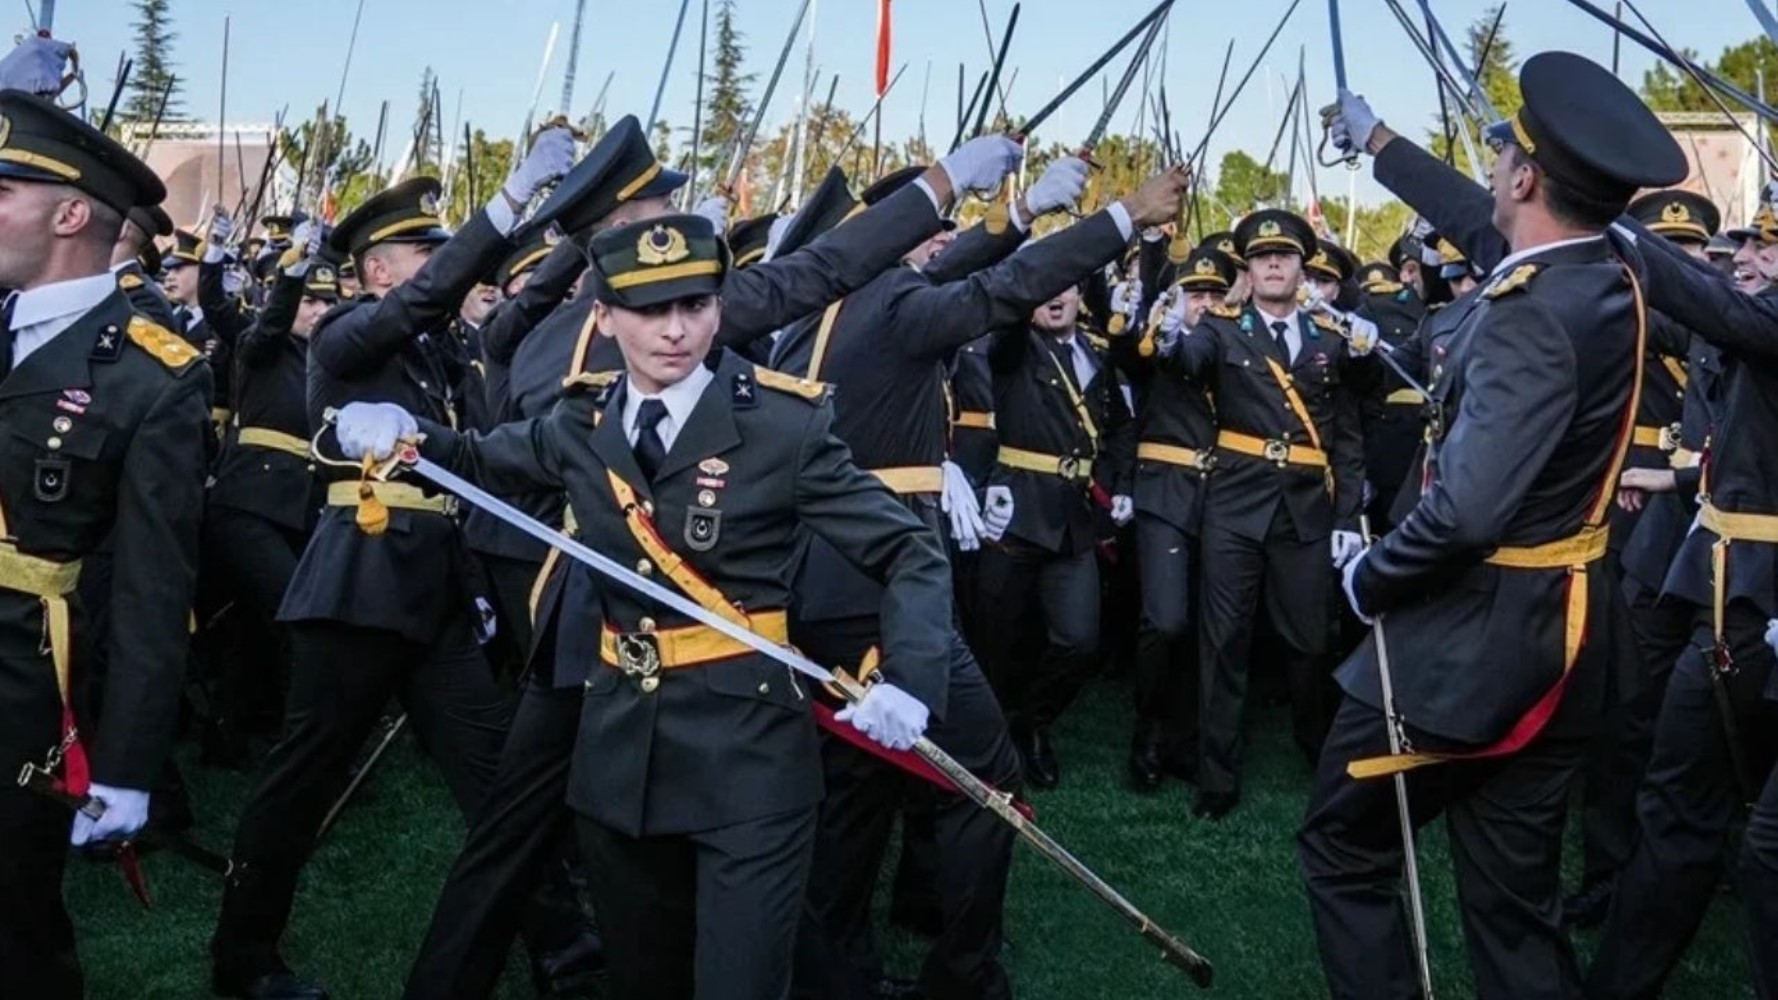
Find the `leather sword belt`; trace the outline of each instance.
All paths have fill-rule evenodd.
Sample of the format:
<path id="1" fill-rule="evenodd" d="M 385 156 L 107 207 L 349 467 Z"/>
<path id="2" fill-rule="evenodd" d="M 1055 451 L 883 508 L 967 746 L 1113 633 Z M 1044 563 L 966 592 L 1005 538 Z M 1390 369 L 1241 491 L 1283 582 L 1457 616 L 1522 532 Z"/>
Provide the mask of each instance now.
<path id="1" fill-rule="evenodd" d="M 369 485 L 377 498 L 388 508 L 423 512 L 454 516 L 458 509 L 458 499 L 452 495 L 428 496 L 418 487 L 404 483 L 372 482 Z M 360 503 L 360 483 L 353 481 L 337 481 L 328 484 L 327 501 L 330 506 L 357 508 Z"/>
<path id="2" fill-rule="evenodd" d="M 990 411 L 960 411 L 953 422 L 953 426 L 959 428 L 971 428 L 989 430 L 995 430 L 996 424 L 995 413 Z"/>
<path id="3" fill-rule="evenodd" d="M 76 590 L 81 570 L 81 561 L 60 562 L 21 553 L 13 542 L 0 542 L 0 587 L 41 598 L 62 598 Z"/>
<path id="4" fill-rule="evenodd" d="M 942 493 L 944 484 L 942 467 L 923 467 L 900 467 L 866 470 L 892 492 L 901 495 L 928 493 Z"/>
<path id="5" fill-rule="evenodd" d="M 1206 473 L 1211 471 L 1215 464 L 1215 455 L 1212 451 L 1195 449 L 1155 442 L 1138 442 L 1137 459 L 1159 462 L 1187 468 Z"/>
<path id="6" fill-rule="evenodd" d="M 309 442 L 303 438 L 267 428 L 253 427 L 243 427 L 238 430 L 237 439 L 240 444 L 282 452 L 304 460 L 309 459 Z"/>
<path id="7" fill-rule="evenodd" d="M 1390 392 L 1385 398 L 1384 402 L 1389 405 L 1397 405 L 1420 406 L 1426 403 L 1426 397 L 1417 390 L 1409 388 L 1402 388 Z"/>
<path id="8" fill-rule="evenodd" d="M 658 629 L 652 619 L 644 617 L 635 631 L 621 631 L 606 623 L 601 636 L 601 660 L 606 666 L 643 681 L 645 691 L 653 692 L 662 671 L 703 665 L 754 653 L 750 647 L 708 626 L 697 624 L 667 629 Z M 788 619 L 786 611 L 759 611 L 749 615 L 749 628 L 779 645 L 788 643 Z"/>
<path id="9" fill-rule="evenodd" d="M 1287 441 L 1266 439 L 1230 430 L 1224 430 L 1218 433 L 1217 446 L 1235 453 L 1264 459 L 1281 468 L 1294 465 L 1326 469 L 1328 465 L 1327 455 L 1320 449 L 1308 446 L 1291 444 Z"/>
<path id="10" fill-rule="evenodd" d="M 1658 426 L 1637 425 L 1634 429 L 1632 439 L 1633 444 L 1638 447 L 1658 449 L 1670 453 L 1676 451 L 1680 445 L 1680 425 L 1676 423 L 1670 425 Z"/>
<path id="11" fill-rule="evenodd" d="M 1489 564 L 1506 568 L 1529 569 L 1570 569 L 1579 568 L 1603 558 L 1607 553 L 1609 534 L 1608 527 L 1583 527 L 1573 536 L 1534 546 L 1502 546 L 1485 560 Z"/>
<path id="12" fill-rule="evenodd" d="M 1076 456 L 1059 456 L 1003 446 L 997 452 L 997 463 L 1009 468 L 1057 476 L 1071 482 L 1082 482 L 1090 479 L 1094 462 L 1091 458 Z"/>

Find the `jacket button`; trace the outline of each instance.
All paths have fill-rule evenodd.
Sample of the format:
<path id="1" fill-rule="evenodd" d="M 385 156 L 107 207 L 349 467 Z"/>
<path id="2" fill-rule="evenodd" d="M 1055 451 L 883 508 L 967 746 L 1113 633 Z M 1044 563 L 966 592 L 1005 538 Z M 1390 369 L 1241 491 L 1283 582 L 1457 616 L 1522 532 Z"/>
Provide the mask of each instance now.
<path id="1" fill-rule="evenodd" d="M 762 695 L 766 695 L 770 693 L 769 683 L 763 682 L 758 685 L 758 692 Z"/>
<path id="2" fill-rule="evenodd" d="M 654 693 L 659 687 L 659 676 L 649 676 L 642 679 L 641 686 L 643 693 L 648 694 Z"/>

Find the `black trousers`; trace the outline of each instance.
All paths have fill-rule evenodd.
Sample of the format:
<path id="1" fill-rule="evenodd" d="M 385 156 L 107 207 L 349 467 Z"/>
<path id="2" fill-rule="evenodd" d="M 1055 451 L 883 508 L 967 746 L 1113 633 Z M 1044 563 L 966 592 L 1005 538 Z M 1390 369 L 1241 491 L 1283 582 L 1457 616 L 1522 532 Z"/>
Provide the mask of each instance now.
<path id="1" fill-rule="evenodd" d="M 873 1000 L 882 969 L 872 930 L 872 901 L 898 808 L 913 798 L 931 805 L 936 866 L 935 882 L 942 927 L 923 964 L 920 981 L 924 995 L 935 1000 L 989 1000 L 1011 996 L 1010 983 L 998 960 L 1003 941 L 1004 903 L 1014 838 L 1011 828 L 960 794 L 946 793 L 837 738 L 823 736 L 826 795 L 820 809 L 812 871 L 799 932 L 794 995 L 809 1000 Z M 966 643 L 953 634 L 946 714 L 933 720 L 927 735 L 975 774 L 1004 792 L 1017 792 L 1021 770 L 997 702 Z M 793 627 L 793 641 L 819 663 L 857 663 L 880 638 L 875 617 L 803 624 Z"/>
<path id="2" fill-rule="evenodd" d="M 210 947 L 218 970 L 249 978 L 281 966 L 277 943 L 289 919 L 300 869 L 314 848 L 318 825 L 349 779 L 349 769 L 392 696 L 401 700 L 423 749 L 439 763 L 449 791 L 465 818 L 474 817 L 492 782 L 511 712 L 510 700 L 498 690 L 464 613 L 450 619 L 433 644 L 419 644 L 392 632 L 327 622 L 300 622 L 292 625 L 292 681 L 284 734 L 268 755 L 258 784 L 240 816 L 232 858 L 243 867 L 225 891 L 217 928 Z"/>
<path id="3" fill-rule="evenodd" d="M 1442 813 L 1446 820 L 1465 935 L 1479 998 L 1567 999 L 1579 996 L 1579 973 L 1572 947 L 1560 923 L 1560 842 L 1570 784 L 1590 740 L 1597 706 L 1567 698 L 1542 733 L 1517 755 L 1490 762 L 1446 763 L 1407 773 L 1410 811 L 1416 830 Z M 1393 782 L 1387 778 L 1356 780 L 1345 773 L 1350 760 L 1388 753 L 1383 714 L 1348 697 L 1338 710 L 1321 757 L 1304 824 L 1298 836 L 1298 858 L 1310 904 L 1324 973 L 1334 1000 L 1390 1000 L 1421 995 L 1401 885 L 1404 855 Z M 1415 742 L 1426 749 L 1439 749 L 1437 741 L 1421 736 Z"/>
<path id="4" fill-rule="evenodd" d="M 606 996 L 612 1000 L 784 1000 L 790 993 L 792 959 L 800 907 L 809 873 L 817 810 L 811 807 L 711 830 L 678 835 L 631 837 L 582 816 L 577 821 L 578 838 L 589 875 L 589 891 L 600 918 L 607 950 Z"/>
<path id="5" fill-rule="evenodd" d="M 565 805 L 567 779 L 578 726 L 583 688 L 556 689 L 532 680 L 523 688 L 492 786 L 473 822 L 437 901 L 427 933 L 411 969 L 404 994 L 410 1000 L 486 998 L 494 992 L 515 936 L 522 928 L 533 945 L 564 933 L 577 933 L 583 924 L 578 920 L 559 927 L 542 926 L 540 907 L 527 904 L 554 864 L 560 862 L 573 840 L 572 814 Z"/>
<path id="6" fill-rule="evenodd" d="M 1755 804 L 1743 835 L 1739 882 L 1747 924 L 1748 949 L 1752 962 L 1756 996 L 1764 1000 L 1778 999 L 1778 763 L 1768 775 L 1759 799 Z"/>
<path id="7" fill-rule="evenodd" d="M 1100 578 L 1096 552 L 1092 549 L 1072 554 L 1056 553 L 1010 537 L 981 551 L 976 570 L 976 630 L 971 639 L 1012 727 L 1043 728 L 1055 722 L 1077 696 L 1094 669 L 1100 636 Z M 1036 662 L 1024 662 L 1019 653 L 1024 628 L 1039 620 L 1046 642 Z"/>
<path id="8" fill-rule="evenodd" d="M 1673 666 L 1685 650 L 1692 633 L 1692 606 L 1672 599 L 1663 600 L 1645 588 L 1637 585 L 1629 600 L 1631 625 L 1644 672 L 1644 687 L 1617 702 L 1606 718 L 1606 725 L 1583 767 L 1583 817 L 1582 821 L 1583 885 L 1590 886 L 1612 879 L 1628 859 L 1636 842 L 1636 792 L 1644 776 L 1653 744 L 1655 724 Z"/>
<path id="9" fill-rule="evenodd" d="M 1198 539 L 1163 520 L 1137 512 L 1134 527 L 1140 582 L 1140 608 L 1134 688 L 1136 721 L 1139 733 L 1146 727 L 1159 727 L 1168 756 L 1187 766 L 1195 761 L 1198 740 L 1199 652 L 1194 629 L 1197 617 Z"/>
<path id="10" fill-rule="evenodd" d="M 1268 620 L 1290 650 L 1286 671 L 1292 707 L 1293 735 L 1298 746 L 1312 761 L 1320 751 L 1335 693 L 1326 656 L 1329 641 L 1331 589 L 1334 583 L 1327 539 L 1299 540 L 1291 519 L 1280 502 L 1265 541 L 1253 541 L 1218 525 L 1213 516 L 1206 518 L 1202 539 L 1200 580 L 1202 593 L 1199 787 L 1207 792 L 1231 793 L 1239 790 L 1242 754 L 1242 718 L 1246 697 L 1255 618 L 1263 602 Z"/>
<path id="11" fill-rule="evenodd" d="M 1601 999 L 1659 997 L 1663 984 L 1697 932 L 1728 859 L 1730 824 L 1759 786 L 1745 791 L 1738 786 L 1706 652 L 1713 642 L 1709 611 L 1697 608 L 1691 643 L 1675 666 L 1656 726 L 1654 748 L 1636 801 L 1641 838 L 1620 873 L 1607 924 L 1587 980 L 1587 997 Z M 1764 687 L 1773 668 L 1773 651 L 1762 641 L 1767 619 L 1748 603 L 1732 602 L 1727 607 L 1725 635 L 1736 667 L 1724 680 L 1749 777 L 1757 782 L 1768 774 L 1778 750 L 1778 705 L 1764 698 Z"/>
<path id="12" fill-rule="evenodd" d="M 216 581 L 244 614 L 245 627 L 234 634 L 256 637 L 259 641 L 238 643 L 217 659 L 217 719 L 229 727 L 245 726 L 260 708 L 277 705 L 288 670 L 289 653 L 286 630 L 276 622 L 276 615 L 307 541 L 307 536 L 249 512 L 214 505 L 206 509 L 203 526 L 204 553 L 220 579 Z"/>

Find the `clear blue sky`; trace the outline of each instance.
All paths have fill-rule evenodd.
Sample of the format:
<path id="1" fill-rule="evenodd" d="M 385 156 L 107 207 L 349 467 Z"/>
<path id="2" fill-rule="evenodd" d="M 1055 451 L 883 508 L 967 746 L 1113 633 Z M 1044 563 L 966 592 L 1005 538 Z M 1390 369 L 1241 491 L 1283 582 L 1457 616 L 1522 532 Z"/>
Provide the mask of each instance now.
<path id="1" fill-rule="evenodd" d="M 390 100 L 391 159 L 411 129 L 421 71 L 429 64 L 438 74 L 449 127 L 461 98 L 462 118 L 493 133 L 516 133 L 525 118 L 552 23 L 561 24 L 555 52 L 545 75 L 539 111 L 558 110 L 575 0 L 366 0 L 342 106 L 357 134 L 373 135 L 381 101 Z M 339 87 L 357 0 L 172 0 L 175 60 L 189 116 L 214 121 L 218 107 L 224 16 L 232 20 L 228 120 L 267 123 L 285 103 L 294 119 L 308 114 Z M 913 134 L 919 124 L 923 82 L 932 64 L 926 118 L 929 137 L 942 144 L 954 128 L 957 66 L 966 63 L 970 85 L 987 66 L 987 44 L 975 0 L 894 0 L 895 61 L 909 67 L 885 106 L 885 135 Z M 1178 0 L 1169 30 L 1166 83 L 1177 127 L 1193 146 L 1208 117 L 1224 47 L 1236 37 L 1230 83 L 1254 56 L 1289 0 Z M 679 0 L 588 0 L 572 112 L 588 111 L 608 73 L 614 73 L 606 113 L 646 115 L 668 47 Z M 1019 70 L 1010 100 L 1015 115 L 1032 112 L 1150 8 L 1152 0 L 1025 0 L 1007 71 Z M 1393 126 L 1417 133 L 1437 117 L 1431 76 L 1381 1 L 1346 0 L 1343 13 L 1350 80 Z M 1334 96 L 1325 2 L 1304 0 L 1212 145 L 1212 163 L 1228 148 L 1268 149 L 1289 90 L 1280 77 L 1294 74 L 1299 48 L 1306 51 L 1310 98 L 1318 108 Z M 814 0 L 815 59 L 824 73 L 840 73 L 837 102 L 861 115 L 873 100 L 875 0 Z M 130 47 L 131 6 L 124 0 L 59 0 L 56 33 L 78 43 L 96 103 L 108 96 L 118 53 Z M 1723 47 L 1754 37 L 1760 29 L 1742 0 L 1641 0 L 1639 6 L 1671 42 L 1714 58 Z M 1609 31 L 1561 0 L 1511 0 L 1506 28 L 1520 58 L 1543 49 L 1566 48 L 1608 63 L 1612 52 Z M 738 0 L 738 19 L 761 87 L 797 7 L 797 0 Z M 699 0 L 692 1 L 661 117 L 689 128 L 696 84 Z M 1043 130 L 1043 140 L 1082 137 L 1097 116 L 1099 87 L 1095 82 Z M 1434 9 L 1453 35 L 1486 8 L 1487 0 L 1434 0 Z M 788 116 L 803 68 L 800 43 L 770 113 L 774 120 Z M 1637 82 L 1654 59 L 1625 42 L 1621 65 L 1625 79 Z M 996 36 L 1012 6 L 1011 0 L 986 0 Z M 1346 171 L 1321 171 L 1323 191 L 1344 193 Z M 1383 192 L 1366 178 L 1359 182 L 1360 201 L 1379 201 Z M 1128 129 L 1135 111 L 1132 98 L 1113 131 Z M 7 12 L 26 28 L 22 4 Z"/>

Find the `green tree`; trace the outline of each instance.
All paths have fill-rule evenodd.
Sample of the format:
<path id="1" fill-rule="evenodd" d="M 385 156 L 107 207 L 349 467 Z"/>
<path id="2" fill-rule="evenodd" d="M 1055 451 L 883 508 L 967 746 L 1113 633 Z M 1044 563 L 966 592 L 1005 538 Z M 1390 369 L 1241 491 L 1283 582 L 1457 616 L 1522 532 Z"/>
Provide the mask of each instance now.
<path id="1" fill-rule="evenodd" d="M 1691 49 L 1681 51 L 1686 59 L 1754 95 L 1778 88 L 1778 46 L 1763 35 L 1750 41 L 1726 48 L 1714 63 L 1702 63 Z M 1640 94 L 1652 109 L 1662 112 L 1693 112 L 1720 113 L 1719 107 L 1688 74 L 1660 62 L 1645 73 Z M 1767 142 L 1778 139 L 1778 130 L 1768 124 Z M 1725 97 L 1722 103 L 1738 113 L 1742 110 L 1733 100 Z"/>
<path id="2" fill-rule="evenodd" d="M 459 223 L 485 204 L 505 181 L 508 173 L 507 167 L 513 156 L 513 142 L 511 138 L 491 139 L 479 128 L 469 136 L 468 143 L 458 150 L 447 194 L 446 214 L 449 219 Z"/>
<path id="3" fill-rule="evenodd" d="M 340 215 L 382 187 L 380 181 L 370 180 L 374 157 L 368 142 L 354 137 L 344 117 L 329 114 L 324 104 L 312 119 L 284 130 L 279 138 L 284 161 L 299 170 L 299 184 L 294 200 L 297 208 L 311 212 L 321 211 L 325 200 L 331 199 Z"/>
<path id="4" fill-rule="evenodd" d="M 1500 18 L 1496 28 L 1501 6 L 1493 6 L 1467 28 L 1465 48 L 1469 67 L 1482 67 L 1476 77 L 1495 112 L 1503 117 L 1512 115 L 1524 104 L 1517 78 L 1517 61 L 1504 18 Z M 1431 150 L 1466 173 L 1471 173 L 1467 145 L 1455 130 L 1462 128 L 1467 130 L 1470 144 L 1480 153 L 1483 147 L 1479 128 L 1491 123 L 1468 120 L 1447 93 L 1445 100 L 1444 112 L 1429 133 Z"/>
<path id="5" fill-rule="evenodd" d="M 1244 150 L 1233 150 L 1225 154 L 1219 165 L 1213 199 L 1229 211 L 1243 214 L 1258 206 L 1279 204 L 1287 194 L 1288 177 L 1285 172 L 1266 169 L 1258 160 Z"/>
<path id="6" fill-rule="evenodd" d="M 746 129 L 753 109 L 746 91 L 755 78 L 753 74 L 741 72 L 746 52 L 744 36 L 735 25 L 735 0 L 722 0 L 716 14 L 716 35 L 712 71 L 705 75 L 706 93 L 704 112 L 703 148 L 700 154 L 700 170 L 707 175 L 726 167 L 725 159 L 736 140 Z"/>
<path id="7" fill-rule="evenodd" d="M 123 110 L 122 119 L 140 122 L 153 122 L 165 101 L 164 122 L 183 121 L 182 101 L 179 84 L 173 72 L 172 45 L 178 36 L 172 29 L 168 0 L 133 0 L 137 18 L 132 28 L 135 45 L 128 100 Z"/>

